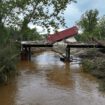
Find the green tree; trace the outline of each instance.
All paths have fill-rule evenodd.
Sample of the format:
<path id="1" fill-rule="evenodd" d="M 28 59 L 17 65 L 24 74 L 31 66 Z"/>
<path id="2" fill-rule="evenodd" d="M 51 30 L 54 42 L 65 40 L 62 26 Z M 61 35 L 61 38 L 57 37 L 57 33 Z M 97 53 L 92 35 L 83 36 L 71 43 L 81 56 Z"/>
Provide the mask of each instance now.
<path id="1" fill-rule="evenodd" d="M 38 26 L 42 26 L 42 27 L 47 29 L 49 33 L 50 31 L 50 27 L 52 27 L 56 29 L 61 25 L 63 25 L 64 27 L 65 24 L 63 15 L 62 15 L 64 11 L 65 10 L 68 3 L 71 3 L 71 1 L 76 2 L 75 0 L 26 0 L 22 1 L 17 1 L 16 4 L 17 8 L 18 6 L 17 14 L 15 15 L 16 17 L 20 15 L 21 13 L 23 16 L 23 18 L 18 26 L 20 27 L 22 40 L 24 40 L 23 36 L 28 36 L 26 35 L 25 35 L 28 30 L 29 32 L 28 24 L 31 23 L 34 25 Z"/>
<path id="2" fill-rule="evenodd" d="M 31 40 L 35 37 L 36 39 L 40 37 L 36 30 L 37 29 L 32 29 L 32 30 L 28 28 L 28 24 L 31 23 L 34 25 L 43 26 L 41 27 L 46 27 L 48 30 L 49 32 L 49 29 L 51 26 L 55 28 L 56 29 L 60 24 L 64 26 L 64 18 L 62 15 L 64 11 L 66 8 L 67 4 L 73 2 L 77 2 L 74 0 L 0 0 L 0 49 L 3 49 L 1 50 L 0 51 L 0 82 L 8 77 L 8 73 L 10 73 L 15 67 L 15 60 L 14 56 L 17 52 L 16 53 L 16 48 L 17 48 L 14 43 L 14 39 L 17 39 L 22 37 L 22 39 Z M 12 61 L 11 59 L 12 57 Z"/>
<path id="3" fill-rule="evenodd" d="M 64 26 L 65 25 L 64 18 L 62 14 L 63 14 L 65 9 L 66 9 L 67 4 L 72 2 L 76 2 L 76 0 L 0 0 L 0 12 L 2 16 L 1 21 L 3 21 L 3 24 L 5 24 L 5 26 L 12 26 L 14 29 L 14 27 L 18 27 L 20 31 L 20 33 L 23 37 L 24 35 L 25 30 L 26 30 L 30 29 L 27 27 L 29 23 L 32 23 L 34 25 L 42 26 L 42 27 L 47 29 L 49 33 L 50 29 L 50 27 L 54 27 L 56 30 L 60 25 Z"/>
<path id="4" fill-rule="evenodd" d="M 19 32 L 20 34 L 18 39 L 21 40 L 38 40 L 42 37 L 41 36 L 37 31 L 36 28 L 30 29 L 28 26 L 27 19 L 26 17 L 22 23 L 21 30 Z"/>
<path id="5" fill-rule="evenodd" d="M 9 73 L 10 75 L 12 71 L 15 71 L 15 65 L 16 57 L 14 57 L 17 52 L 16 49 L 15 43 L 13 43 L 12 38 L 12 34 L 14 34 L 13 30 L 14 31 L 15 30 L 6 27 L 5 24 L 5 22 L 10 15 L 12 18 L 11 10 L 12 12 L 13 5 L 9 5 L 11 4 L 10 1 L 4 0 L 0 0 L 0 82 L 4 82 L 4 81 L 6 82 L 9 75 Z M 12 59 L 12 60 L 9 59 L 13 58 Z"/>
<path id="6" fill-rule="evenodd" d="M 96 30 L 95 30 L 97 26 L 98 18 L 98 10 L 94 9 L 96 10 L 91 10 L 87 11 L 82 15 L 81 19 L 77 24 L 83 32 L 81 36 L 77 36 L 77 39 L 85 41 L 87 41 L 91 40 L 91 37 L 95 37 L 95 34 L 94 34 Z M 79 37 L 81 38 L 78 38 Z"/>
<path id="7" fill-rule="evenodd" d="M 60 24 L 64 25 L 64 19 L 62 15 L 64 11 L 66 8 L 67 4 L 73 2 L 77 2 L 74 0 L 5 0 L 1 0 L 1 2 L 0 3 L 2 8 L 1 9 L 3 16 L 2 16 L 3 18 L 2 19 L 6 18 L 5 19 L 5 23 L 9 25 L 12 25 L 14 26 L 14 24 L 20 27 L 21 28 L 23 21 L 24 21 L 26 25 L 31 22 L 35 25 L 42 26 L 48 28 L 51 26 L 56 28 L 56 27 L 60 26 L 58 25 Z M 10 23 L 11 21 L 11 24 Z"/>
<path id="8" fill-rule="evenodd" d="M 83 30 L 85 32 L 90 32 L 91 34 L 92 30 L 93 32 L 97 24 L 98 19 L 97 15 L 98 17 L 98 10 L 94 9 L 96 10 L 91 10 L 84 12 L 86 13 L 82 15 L 81 19 L 78 24 Z"/>

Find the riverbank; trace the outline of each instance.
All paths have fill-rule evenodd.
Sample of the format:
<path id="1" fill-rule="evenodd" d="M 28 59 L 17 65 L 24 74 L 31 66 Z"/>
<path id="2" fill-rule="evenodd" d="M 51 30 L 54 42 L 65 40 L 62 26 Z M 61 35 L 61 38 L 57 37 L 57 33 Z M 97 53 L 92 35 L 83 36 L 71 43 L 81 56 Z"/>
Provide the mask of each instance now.
<path id="1" fill-rule="evenodd" d="M 80 54 L 79 57 L 83 58 L 82 61 L 82 63 L 83 71 L 89 73 L 98 78 L 100 86 L 99 84 L 99 88 L 101 91 L 105 91 L 105 53 L 104 53 L 98 49 L 90 49 L 92 50 L 88 50 L 83 53 L 85 54 Z"/>
<path id="2" fill-rule="evenodd" d="M 18 45 L 15 43 L 11 43 L 11 45 L 2 46 L 2 48 L 0 45 L 0 48 L 3 50 L 0 50 L 0 85 L 3 84 L 7 84 L 8 81 L 10 77 L 15 75 L 17 73 L 16 69 L 16 65 L 19 60 L 19 56 L 20 56 Z"/>

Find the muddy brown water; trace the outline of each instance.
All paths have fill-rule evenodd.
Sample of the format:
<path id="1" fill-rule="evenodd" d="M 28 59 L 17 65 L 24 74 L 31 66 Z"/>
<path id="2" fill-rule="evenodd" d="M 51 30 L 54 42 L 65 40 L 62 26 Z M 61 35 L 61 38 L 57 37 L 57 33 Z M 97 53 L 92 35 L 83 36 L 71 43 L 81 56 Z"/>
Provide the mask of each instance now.
<path id="1" fill-rule="evenodd" d="M 32 58 L 32 62 L 24 61 L 19 62 L 18 67 L 17 67 L 20 72 L 19 76 L 16 77 L 11 80 L 8 84 L 9 85 L 1 86 L 0 89 L 0 105 L 105 105 L 105 95 L 98 91 L 98 83 L 97 83 L 95 78 L 88 74 L 86 74 L 82 73 L 81 66 L 77 63 L 74 62 L 69 64 L 70 63 L 64 63 L 60 61 L 58 56 L 55 53 L 51 52 L 44 52 L 36 54 Z"/>

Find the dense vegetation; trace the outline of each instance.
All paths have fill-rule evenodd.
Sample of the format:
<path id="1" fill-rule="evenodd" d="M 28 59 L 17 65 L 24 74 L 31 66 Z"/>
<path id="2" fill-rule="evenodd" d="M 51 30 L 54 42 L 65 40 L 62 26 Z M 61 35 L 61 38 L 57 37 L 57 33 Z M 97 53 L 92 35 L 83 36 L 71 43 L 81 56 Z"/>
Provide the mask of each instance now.
<path id="1" fill-rule="evenodd" d="M 82 16 L 80 21 L 78 22 L 77 23 L 78 27 L 81 29 L 82 33 L 82 34 L 79 35 L 75 38 L 79 41 L 86 42 L 92 41 L 93 38 L 95 38 L 99 40 L 104 40 L 105 38 L 105 16 L 101 17 L 98 16 L 99 13 L 98 10 L 88 10 L 90 11 L 86 11 Z"/>
<path id="2" fill-rule="evenodd" d="M 87 51 L 85 56 L 83 60 L 82 59 L 83 71 L 91 74 L 99 79 L 99 84 L 100 82 L 99 89 L 105 91 L 105 65 L 104 67 L 105 63 L 105 59 L 103 58 L 105 58 L 105 54 L 101 53 L 100 51 L 95 49 L 92 49 Z"/>
<path id="3" fill-rule="evenodd" d="M 0 26 L 0 30 L 1 34 L 0 39 L 0 82 L 4 82 L 5 81 L 6 82 L 8 78 L 11 74 L 15 73 L 15 64 L 17 60 L 16 57 L 18 54 L 17 45 L 14 41 L 11 35 L 12 35 L 12 31 L 14 31 L 9 28 L 5 28 L 2 24 L 2 26 Z"/>
<path id="4" fill-rule="evenodd" d="M 104 45 L 105 45 L 105 43 L 101 43 L 104 42 L 105 42 L 105 16 L 99 18 L 98 15 L 98 11 L 96 10 L 89 10 L 91 11 L 86 11 L 82 16 L 80 21 L 79 21 L 77 25 L 79 26 L 82 31 L 82 34 L 78 35 L 76 38 L 77 40 L 85 43 L 85 42 L 87 43 L 94 42 L 94 38 L 96 43 L 96 41 L 97 41 Z M 88 49 L 88 50 L 83 53 L 85 53 L 84 55 L 80 55 L 80 57 L 83 57 L 82 63 L 83 65 L 83 71 L 90 73 L 98 78 L 99 78 L 100 82 L 100 88 L 101 90 L 105 90 L 105 65 L 104 67 L 105 63 L 105 49 L 97 49 L 93 48 L 92 50 Z"/>

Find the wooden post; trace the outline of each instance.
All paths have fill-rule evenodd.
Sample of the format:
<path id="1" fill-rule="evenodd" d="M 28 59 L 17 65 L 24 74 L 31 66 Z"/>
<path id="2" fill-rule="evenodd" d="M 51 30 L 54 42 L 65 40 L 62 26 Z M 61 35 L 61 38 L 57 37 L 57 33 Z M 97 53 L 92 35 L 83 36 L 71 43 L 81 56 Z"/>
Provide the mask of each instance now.
<path id="1" fill-rule="evenodd" d="M 21 60 L 27 60 L 28 58 L 28 52 L 27 47 L 23 47 L 22 45 L 21 54 Z"/>
<path id="2" fill-rule="evenodd" d="M 22 51 L 21 52 L 21 60 L 31 60 L 31 47 L 23 47 Z"/>
<path id="3" fill-rule="evenodd" d="M 28 60 L 31 60 L 31 47 L 28 47 Z"/>
<path id="4" fill-rule="evenodd" d="M 66 61 L 70 61 L 70 47 L 67 46 L 66 49 Z"/>

